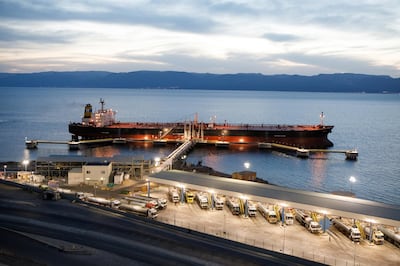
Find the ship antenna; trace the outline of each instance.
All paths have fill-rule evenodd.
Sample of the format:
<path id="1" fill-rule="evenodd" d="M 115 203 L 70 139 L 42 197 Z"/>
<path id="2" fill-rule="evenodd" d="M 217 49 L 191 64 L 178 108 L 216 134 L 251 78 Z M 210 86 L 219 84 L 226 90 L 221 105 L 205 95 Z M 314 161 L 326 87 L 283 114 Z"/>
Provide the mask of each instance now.
<path id="1" fill-rule="evenodd" d="M 323 112 L 321 112 L 320 117 L 320 125 L 322 125 L 323 127 L 324 123 L 324 118 L 325 116 Z"/>
<path id="2" fill-rule="evenodd" d="M 100 97 L 101 111 L 103 114 L 104 110 L 104 103 L 105 103 L 103 99 L 101 98 Z"/>

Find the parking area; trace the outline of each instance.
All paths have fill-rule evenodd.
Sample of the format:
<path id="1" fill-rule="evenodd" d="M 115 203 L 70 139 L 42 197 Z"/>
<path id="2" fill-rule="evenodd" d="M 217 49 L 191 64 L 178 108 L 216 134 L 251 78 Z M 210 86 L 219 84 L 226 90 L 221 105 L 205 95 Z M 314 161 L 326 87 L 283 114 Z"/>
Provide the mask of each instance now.
<path id="1" fill-rule="evenodd" d="M 310 233 L 306 228 L 296 221 L 291 225 L 282 226 L 280 222 L 271 225 L 258 211 L 254 217 L 245 217 L 243 214 L 234 216 L 226 204 L 222 210 L 210 209 L 201 209 L 196 200 L 192 203 L 174 203 L 169 200 L 167 208 L 160 211 L 157 220 L 170 224 L 206 233 L 275 251 L 281 252 L 331 265 L 399 265 L 400 261 L 400 249 L 390 243 L 386 242 L 382 245 L 376 245 L 364 239 L 359 243 L 353 242 L 331 225 L 326 232 L 315 234 Z M 170 188 L 164 186 L 152 187 L 151 194 L 152 197 L 161 198 L 168 198 Z"/>
<path id="2" fill-rule="evenodd" d="M 295 219 L 293 224 L 283 226 L 281 222 L 273 224 L 269 223 L 259 210 L 255 212 L 255 217 L 247 217 L 243 214 L 233 215 L 231 210 L 226 204 L 225 195 L 218 195 L 224 202 L 223 209 L 202 208 L 196 199 L 191 203 L 187 203 L 185 199 L 173 203 L 170 191 L 174 189 L 178 192 L 179 196 L 183 195 L 179 188 L 175 188 L 155 183 L 151 183 L 150 197 L 168 199 L 167 207 L 158 211 L 157 221 L 189 229 L 267 249 L 311 260 L 330 265 L 400 265 L 400 249 L 387 241 L 382 245 L 376 245 L 364 239 L 359 242 L 353 242 L 333 226 L 328 224 L 327 230 L 314 234 L 309 231 Z M 127 180 L 122 188 L 112 189 L 81 185 L 69 188 L 75 192 L 80 191 L 94 193 L 97 197 L 120 199 L 128 195 L 147 195 L 147 182 L 138 182 Z M 195 196 L 199 191 L 188 188 Z M 262 202 L 263 205 L 271 207 L 268 202 Z M 344 219 L 350 223 L 352 219 Z"/>

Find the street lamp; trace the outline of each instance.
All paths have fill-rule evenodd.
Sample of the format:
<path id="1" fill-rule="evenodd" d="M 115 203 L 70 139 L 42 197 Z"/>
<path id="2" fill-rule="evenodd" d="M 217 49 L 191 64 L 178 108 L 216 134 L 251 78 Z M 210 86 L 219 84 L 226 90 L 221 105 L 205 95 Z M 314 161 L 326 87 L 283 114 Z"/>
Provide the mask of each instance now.
<path id="1" fill-rule="evenodd" d="M 250 163 L 249 162 L 245 162 L 244 165 L 245 168 L 248 169 L 250 168 Z"/>
<path id="2" fill-rule="evenodd" d="M 150 197 L 150 180 L 148 179 L 146 179 L 147 185 L 147 197 L 151 198 Z"/>
<path id="3" fill-rule="evenodd" d="M 6 179 L 6 173 L 7 165 L 5 165 L 3 166 L 4 172 L 4 179 Z"/>
<path id="4" fill-rule="evenodd" d="M 351 183 L 351 193 L 352 191 L 352 187 L 353 183 L 357 182 L 356 181 L 356 178 L 354 176 L 350 176 L 349 180 Z"/>
<path id="5" fill-rule="evenodd" d="M 29 164 L 29 160 L 23 160 L 22 164 L 24 165 L 25 171 L 27 171 L 27 165 Z"/>

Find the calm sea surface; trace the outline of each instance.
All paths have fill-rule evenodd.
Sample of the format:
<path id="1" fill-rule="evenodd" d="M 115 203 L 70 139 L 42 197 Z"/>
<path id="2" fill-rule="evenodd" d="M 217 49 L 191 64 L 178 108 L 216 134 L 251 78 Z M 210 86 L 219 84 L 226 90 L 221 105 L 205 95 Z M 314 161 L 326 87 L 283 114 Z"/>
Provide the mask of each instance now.
<path id="1" fill-rule="evenodd" d="M 85 104 L 90 103 L 98 110 L 100 97 L 105 99 L 107 108 L 118 110 L 117 119 L 121 121 L 179 121 L 192 119 L 197 112 L 200 120 L 207 122 L 215 115 L 217 122 L 241 123 L 318 124 L 321 111 L 326 115 L 325 123 L 336 126 L 328 137 L 334 144 L 333 149 L 351 149 L 356 148 L 359 152 L 359 161 L 346 161 L 343 154 L 316 155 L 308 159 L 301 159 L 281 153 L 255 149 L 251 150 L 238 148 L 225 149 L 205 148 L 196 148 L 188 157 L 189 162 L 195 163 L 199 161 L 219 171 L 229 173 L 245 170 L 244 163 L 249 161 L 251 170 L 257 172 L 257 176 L 281 186 L 321 192 L 344 191 L 354 191 L 357 197 L 393 204 L 400 205 L 400 95 L 287 92 L 176 90 L 115 89 L 44 88 L 1 88 L 0 96 L 0 161 L 21 161 L 25 159 L 34 160 L 40 156 L 73 154 L 74 155 L 99 156 L 125 155 L 150 159 L 155 157 L 168 155 L 173 147 L 147 147 L 132 145 L 122 147 L 110 146 L 88 148 L 78 151 L 69 151 L 67 145 L 52 145 L 40 144 L 38 150 L 25 150 L 24 139 L 69 140 L 68 123 L 80 121 Z M 351 187 L 349 176 L 355 176 L 357 180 Z"/>

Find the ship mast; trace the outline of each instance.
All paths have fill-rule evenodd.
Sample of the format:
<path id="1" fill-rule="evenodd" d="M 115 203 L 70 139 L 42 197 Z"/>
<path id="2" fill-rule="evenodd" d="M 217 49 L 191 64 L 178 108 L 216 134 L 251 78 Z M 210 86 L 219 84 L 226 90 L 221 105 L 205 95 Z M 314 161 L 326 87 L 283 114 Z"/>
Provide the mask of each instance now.
<path id="1" fill-rule="evenodd" d="M 103 99 L 101 97 L 100 99 L 101 109 L 101 113 L 105 112 L 104 111 L 104 105 L 105 103 Z"/>
<path id="2" fill-rule="evenodd" d="M 320 125 L 322 125 L 323 127 L 324 123 L 324 118 L 325 116 L 323 112 L 321 112 L 320 117 Z"/>

